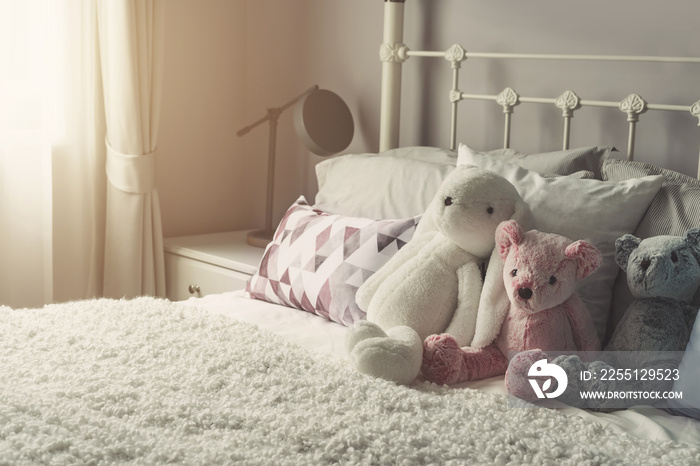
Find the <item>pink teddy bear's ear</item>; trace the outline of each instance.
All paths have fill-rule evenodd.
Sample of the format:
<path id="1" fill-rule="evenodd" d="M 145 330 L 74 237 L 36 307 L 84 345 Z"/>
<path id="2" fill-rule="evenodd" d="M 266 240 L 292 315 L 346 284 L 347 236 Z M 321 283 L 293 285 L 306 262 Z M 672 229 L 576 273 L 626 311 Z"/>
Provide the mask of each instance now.
<path id="1" fill-rule="evenodd" d="M 595 271 L 602 264 L 602 255 L 596 247 L 585 241 L 580 240 L 570 244 L 565 251 L 566 258 L 576 259 L 578 263 L 577 276 L 578 280 L 581 280 L 585 278 Z"/>
<path id="2" fill-rule="evenodd" d="M 498 225 L 496 232 L 496 244 L 500 257 L 504 260 L 508 256 L 510 249 L 513 245 L 519 245 L 522 241 L 523 231 L 515 220 L 507 220 Z"/>

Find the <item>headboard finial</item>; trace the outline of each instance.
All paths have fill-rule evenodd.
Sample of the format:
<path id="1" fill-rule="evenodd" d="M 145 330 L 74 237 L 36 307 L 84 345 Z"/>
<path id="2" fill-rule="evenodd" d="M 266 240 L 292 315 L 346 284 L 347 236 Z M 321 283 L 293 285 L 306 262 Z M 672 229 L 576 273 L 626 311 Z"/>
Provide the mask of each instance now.
<path id="1" fill-rule="evenodd" d="M 572 117 L 574 111 L 581 107 L 580 100 L 576 93 L 570 90 L 567 90 L 558 97 L 555 102 L 555 105 L 562 110 L 564 117 Z"/>
<path id="2" fill-rule="evenodd" d="M 697 118 L 698 118 L 698 126 L 700 126 L 700 100 L 698 100 L 692 105 L 690 109 L 690 113 Z"/>
<path id="3" fill-rule="evenodd" d="M 503 107 L 504 113 L 513 113 L 513 107 L 519 105 L 520 101 L 520 96 L 513 88 L 507 87 L 496 96 L 496 102 Z"/>
<path id="4" fill-rule="evenodd" d="M 628 122 L 637 122 L 639 119 L 639 115 L 647 111 L 647 103 L 642 97 L 637 94 L 631 94 L 620 103 L 619 108 L 622 112 L 627 113 L 628 117 Z"/>
<path id="5" fill-rule="evenodd" d="M 463 47 L 458 44 L 454 44 L 445 52 L 444 56 L 447 61 L 451 62 L 452 68 L 458 68 L 461 66 L 461 62 L 466 59 L 466 51 Z"/>

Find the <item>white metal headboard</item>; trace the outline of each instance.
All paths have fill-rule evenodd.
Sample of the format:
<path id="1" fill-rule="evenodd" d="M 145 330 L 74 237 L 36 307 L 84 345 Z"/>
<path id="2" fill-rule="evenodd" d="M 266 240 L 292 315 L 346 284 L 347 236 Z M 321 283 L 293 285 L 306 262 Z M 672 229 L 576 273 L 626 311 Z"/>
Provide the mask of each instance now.
<path id="1" fill-rule="evenodd" d="M 411 57 L 443 58 L 448 61 L 452 69 L 452 87 L 449 93 L 451 105 L 450 148 L 454 149 L 456 145 L 457 121 L 457 112 L 459 101 L 466 99 L 495 101 L 502 106 L 505 118 L 504 131 L 504 149 L 510 146 L 511 118 L 515 107 L 521 103 L 553 104 L 561 110 L 564 119 L 563 148 L 569 149 L 571 119 L 575 111 L 582 107 L 609 107 L 618 108 L 626 114 L 629 125 L 627 155 L 628 161 L 634 158 L 636 126 L 640 116 L 648 110 L 661 110 L 690 113 L 697 118 L 700 127 L 700 100 L 688 106 L 649 103 L 637 94 L 631 94 L 620 102 L 613 101 L 584 100 L 569 90 L 554 98 L 527 97 L 521 96 L 509 86 L 497 95 L 467 94 L 459 90 L 459 73 L 462 62 L 469 58 L 546 60 L 689 63 L 700 64 L 700 57 L 679 57 L 591 55 L 539 54 L 490 53 L 467 52 L 462 46 L 455 44 L 445 51 L 412 51 L 403 42 L 404 0 L 385 0 L 383 40 L 379 50 L 382 69 L 380 132 L 380 151 L 398 147 L 399 139 L 402 64 Z M 700 178 L 700 150 L 698 164 L 698 178 Z"/>

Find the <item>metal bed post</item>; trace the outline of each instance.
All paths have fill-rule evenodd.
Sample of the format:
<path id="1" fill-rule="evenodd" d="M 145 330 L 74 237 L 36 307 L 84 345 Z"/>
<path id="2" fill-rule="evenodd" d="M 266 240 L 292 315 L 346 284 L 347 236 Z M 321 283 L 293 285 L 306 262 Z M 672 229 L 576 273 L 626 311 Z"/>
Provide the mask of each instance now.
<path id="1" fill-rule="evenodd" d="M 399 142 L 401 84 L 402 63 L 407 59 L 407 47 L 403 44 L 404 0 L 385 0 L 384 11 L 383 42 L 380 47 L 379 54 L 382 65 L 381 101 L 380 120 L 380 133 L 379 150 L 383 151 L 398 147 Z"/>
<path id="2" fill-rule="evenodd" d="M 629 123 L 627 160 L 633 160 L 634 156 L 636 129 L 636 124 L 639 120 L 639 115 L 647 111 L 648 106 L 645 100 L 636 94 L 631 94 L 619 104 L 619 110 L 627 114 L 627 120 Z"/>
<path id="3" fill-rule="evenodd" d="M 567 90 L 555 100 L 555 105 L 562 110 L 562 116 L 564 119 L 563 150 L 569 149 L 570 139 L 570 124 L 573 117 L 574 111 L 581 107 L 580 98 L 572 91 Z"/>
<path id="4" fill-rule="evenodd" d="M 459 89 L 459 70 L 461 66 L 461 62 L 466 59 L 464 48 L 457 44 L 454 44 L 445 52 L 444 57 L 451 65 L 452 71 L 452 87 L 449 94 L 451 105 L 450 150 L 455 150 L 456 148 L 458 105 L 461 98 L 461 92 Z"/>
<path id="5" fill-rule="evenodd" d="M 690 109 L 690 113 L 697 118 L 698 118 L 698 127 L 700 127 L 700 100 L 698 100 L 692 105 Z M 699 151 L 698 161 L 698 165 L 697 178 L 700 179 L 700 153 Z"/>
<path id="6" fill-rule="evenodd" d="M 503 107 L 504 119 L 504 140 L 503 145 L 506 149 L 510 147 L 511 119 L 511 116 L 513 112 L 513 108 L 520 103 L 518 95 L 512 88 L 508 87 L 495 97 L 496 102 Z"/>

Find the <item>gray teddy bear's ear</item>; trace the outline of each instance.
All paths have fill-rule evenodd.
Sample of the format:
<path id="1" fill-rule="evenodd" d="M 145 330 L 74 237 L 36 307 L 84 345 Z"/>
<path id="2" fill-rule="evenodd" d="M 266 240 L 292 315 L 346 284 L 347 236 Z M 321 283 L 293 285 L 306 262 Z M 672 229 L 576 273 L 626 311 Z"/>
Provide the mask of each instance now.
<path id="1" fill-rule="evenodd" d="M 616 254 L 615 259 L 619 267 L 626 271 L 629 258 L 632 252 L 638 247 L 642 240 L 630 234 L 626 234 L 615 241 Z"/>
<path id="2" fill-rule="evenodd" d="M 685 241 L 690 247 L 693 254 L 698 262 L 700 263 L 700 227 L 694 228 L 689 230 L 686 234 Z"/>

